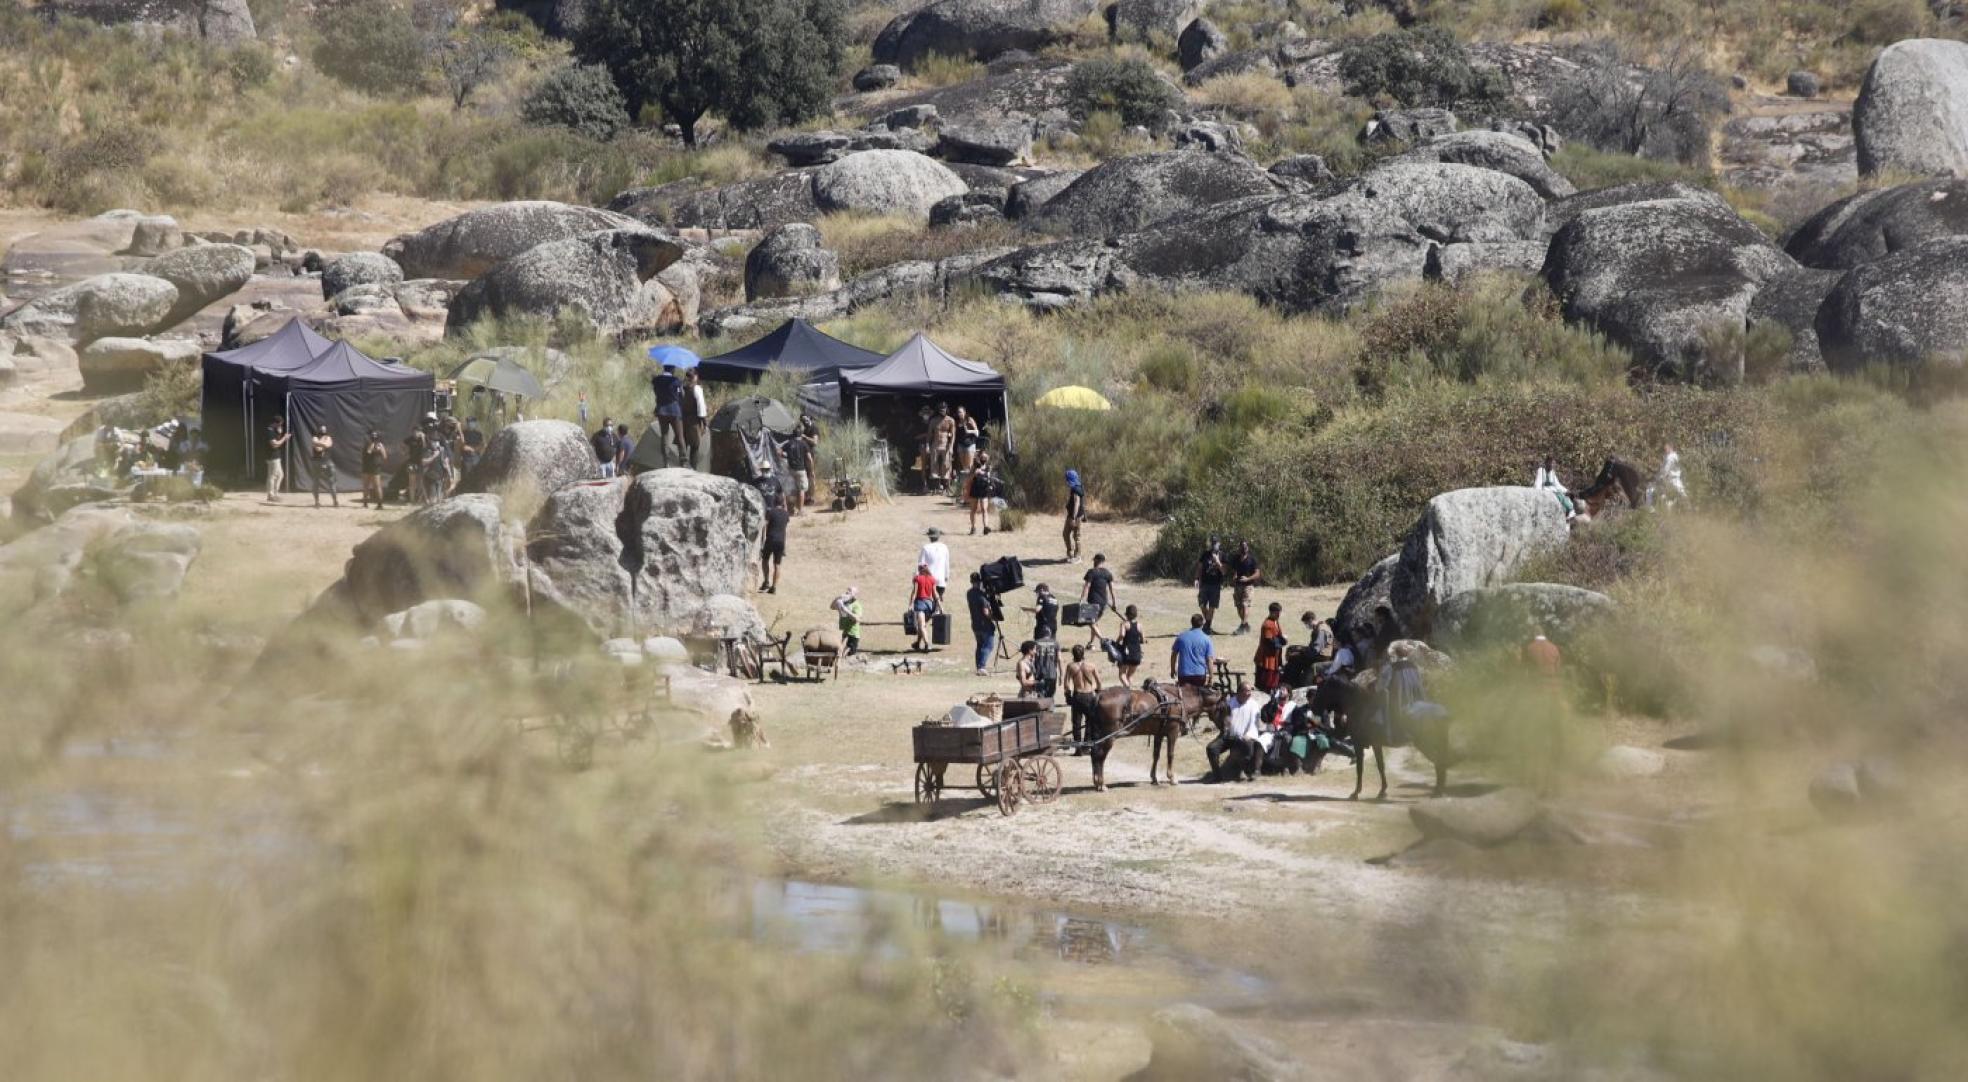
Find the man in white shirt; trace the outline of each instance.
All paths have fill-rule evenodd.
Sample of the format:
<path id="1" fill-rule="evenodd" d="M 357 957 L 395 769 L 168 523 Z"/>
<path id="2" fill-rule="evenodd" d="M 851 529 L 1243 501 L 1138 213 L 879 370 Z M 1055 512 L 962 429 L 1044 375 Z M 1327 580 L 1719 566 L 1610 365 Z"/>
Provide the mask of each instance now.
<path id="1" fill-rule="evenodd" d="M 1681 458 L 1673 444 L 1669 443 L 1664 446 L 1664 457 L 1658 481 L 1661 492 L 1662 502 L 1671 510 L 1677 503 L 1688 500 L 1682 469 Z"/>
<path id="2" fill-rule="evenodd" d="M 1266 702 L 1265 698 L 1257 695 L 1250 684 L 1240 682 L 1234 700 L 1234 707 L 1223 731 L 1207 746 L 1206 753 L 1211 764 L 1212 780 L 1224 780 L 1220 758 L 1233 749 L 1239 753 L 1242 779 L 1250 781 L 1255 778 L 1263 753 L 1258 737 L 1262 722 L 1261 715 Z M 1232 771 L 1233 779 L 1238 771 Z"/>
<path id="3" fill-rule="evenodd" d="M 1555 457 L 1546 456 L 1534 475 L 1533 488 L 1550 492 L 1555 495 L 1565 512 L 1568 521 L 1575 515 L 1575 509 L 1568 490 L 1557 473 Z"/>
<path id="4" fill-rule="evenodd" d="M 920 567 L 926 565 L 935 581 L 939 602 L 943 597 L 947 586 L 951 556 L 949 548 L 942 540 L 940 528 L 932 527 L 927 530 L 928 541 L 920 548 L 917 562 Z"/>

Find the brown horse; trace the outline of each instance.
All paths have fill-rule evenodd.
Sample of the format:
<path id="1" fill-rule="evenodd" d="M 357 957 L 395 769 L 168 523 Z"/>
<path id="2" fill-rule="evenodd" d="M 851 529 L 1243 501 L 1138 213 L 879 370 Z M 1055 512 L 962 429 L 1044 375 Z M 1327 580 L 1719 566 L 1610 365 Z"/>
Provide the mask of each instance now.
<path id="1" fill-rule="evenodd" d="M 1093 742 L 1091 753 L 1094 791 L 1105 791 L 1104 762 L 1115 740 L 1135 736 L 1152 736 L 1150 784 L 1159 784 L 1157 773 L 1166 739 L 1169 784 L 1176 785 L 1173 762 L 1176 742 L 1190 730 L 1193 719 L 1208 715 L 1220 729 L 1228 717 L 1228 697 L 1217 689 L 1156 683 L 1151 680 L 1141 690 L 1120 686 L 1103 689 L 1097 697 L 1097 707 L 1087 738 Z"/>
<path id="2" fill-rule="evenodd" d="M 1623 494 L 1629 507 L 1635 509 L 1641 506 L 1644 478 L 1636 467 L 1615 456 L 1607 459 L 1594 481 L 1584 489 L 1572 494 L 1578 522 L 1591 522 L 1614 496 Z"/>
<path id="3" fill-rule="evenodd" d="M 1391 738 L 1406 737 L 1430 761 L 1435 773 L 1434 796 L 1442 796 L 1446 790 L 1447 770 L 1456 761 L 1448 735 L 1448 721 L 1408 719 L 1402 726 L 1403 732 L 1391 734 L 1381 720 L 1386 698 L 1376 690 L 1376 673 L 1369 671 L 1351 679 L 1341 676 L 1328 677 L 1315 688 L 1309 706 L 1314 713 L 1331 717 L 1338 736 L 1353 748 L 1357 784 L 1348 799 L 1358 799 L 1364 784 L 1365 759 L 1370 749 L 1381 781 L 1376 800 L 1385 799 L 1388 784 L 1384 750 Z M 1315 773 L 1325 753 L 1316 751 L 1307 759 L 1307 773 Z"/>

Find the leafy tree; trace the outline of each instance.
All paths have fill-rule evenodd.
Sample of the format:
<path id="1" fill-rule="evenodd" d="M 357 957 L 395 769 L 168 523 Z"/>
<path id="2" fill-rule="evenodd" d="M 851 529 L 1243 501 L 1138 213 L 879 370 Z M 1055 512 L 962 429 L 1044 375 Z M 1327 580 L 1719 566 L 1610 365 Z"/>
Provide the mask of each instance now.
<path id="1" fill-rule="evenodd" d="M 1409 107 L 1495 109 L 1504 106 L 1511 95 L 1508 80 L 1499 70 L 1474 68 L 1463 45 L 1447 30 L 1436 25 L 1375 35 L 1348 47 L 1341 56 L 1340 73 L 1352 96 Z"/>
<path id="2" fill-rule="evenodd" d="M 332 16 L 321 20 L 325 34 L 311 55 L 317 67 L 330 76 L 360 91 L 384 94 L 406 94 L 422 90 L 426 82 L 426 37 L 407 7 L 387 0 L 346 0 L 323 12 Z"/>
<path id="3" fill-rule="evenodd" d="M 1151 64 L 1137 58 L 1121 59 L 1097 58 L 1075 64 L 1068 78 L 1066 93 L 1073 113 L 1083 119 L 1098 111 L 1118 114 L 1124 123 L 1159 130 L 1166 126 L 1167 114 L 1180 100 L 1179 92 L 1164 80 Z"/>
<path id="4" fill-rule="evenodd" d="M 652 103 L 681 128 L 685 142 L 695 146 L 700 118 L 715 110 L 739 130 L 801 121 L 826 108 L 843 63 L 847 32 L 843 0 L 591 0 L 574 44 L 580 59 L 606 66 L 634 116 Z"/>
<path id="5" fill-rule="evenodd" d="M 572 64 L 559 68 L 546 76 L 521 105 L 521 115 L 528 123 L 545 127 L 564 127 L 596 141 L 606 142 L 631 123 L 623 97 L 604 66 Z"/>

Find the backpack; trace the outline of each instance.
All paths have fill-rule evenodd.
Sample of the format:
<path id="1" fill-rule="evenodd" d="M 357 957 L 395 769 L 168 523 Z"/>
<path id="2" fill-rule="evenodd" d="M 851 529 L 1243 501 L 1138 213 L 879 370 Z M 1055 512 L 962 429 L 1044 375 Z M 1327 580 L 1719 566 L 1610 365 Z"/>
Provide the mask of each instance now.
<path id="1" fill-rule="evenodd" d="M 1112 639 L 1102 637 L 1099 641 L 1101 649 L 1111 663 L 1118 664 L 1124 660 L 1124 652 L 1119 643 Z"/>

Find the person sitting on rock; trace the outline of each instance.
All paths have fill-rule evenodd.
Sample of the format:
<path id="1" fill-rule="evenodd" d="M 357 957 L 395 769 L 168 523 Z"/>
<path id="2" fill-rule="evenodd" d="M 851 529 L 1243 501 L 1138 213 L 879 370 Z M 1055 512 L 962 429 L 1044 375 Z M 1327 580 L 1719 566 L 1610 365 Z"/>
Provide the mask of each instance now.
<path id="1" fill-rule="evenodd" d="M 1565 513 L 1568 522 L 1576 515 L 1575 506 L 1568 490 L 1557 474 L 1555 456 L 1547 455 L 1535 472 L 1532 487 L 1539 490 L 1552 493 L 1557 499 Z"/>

